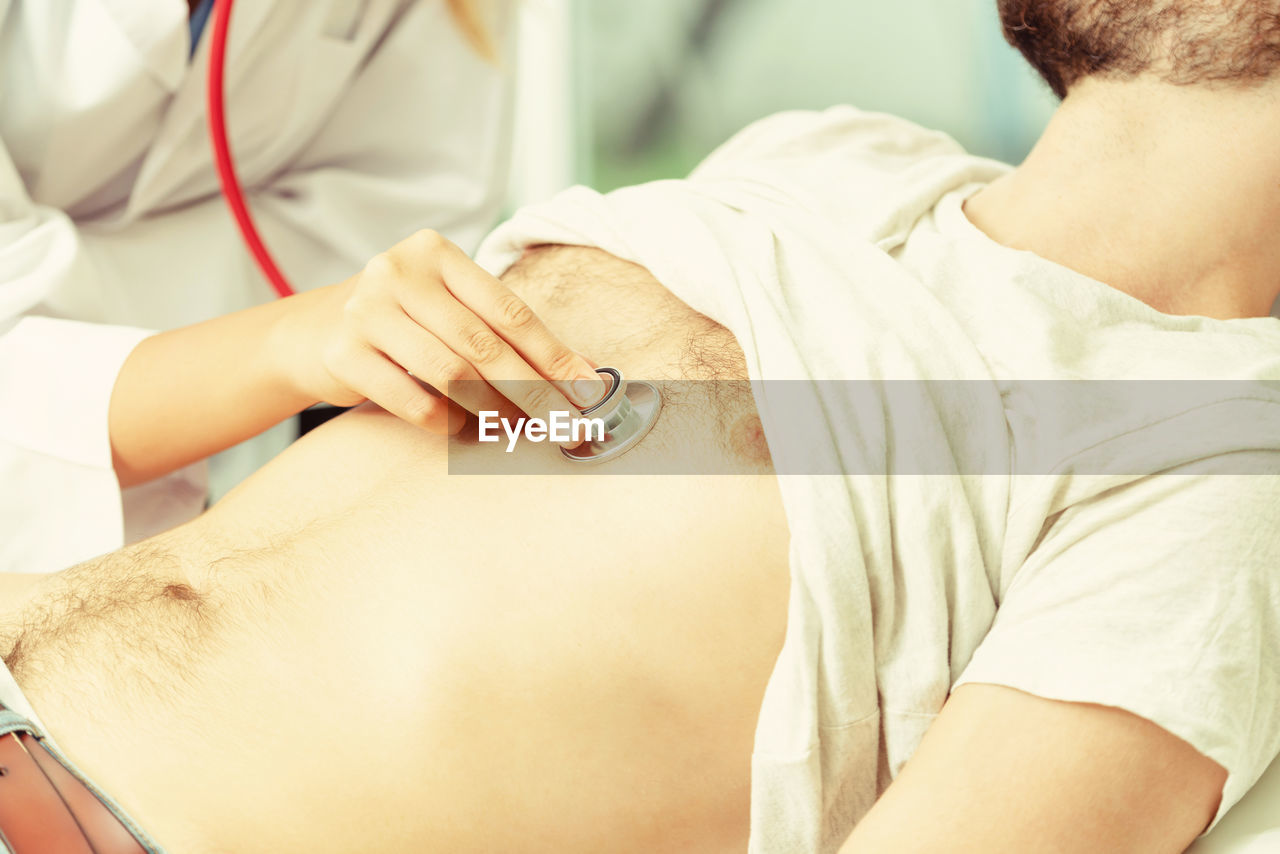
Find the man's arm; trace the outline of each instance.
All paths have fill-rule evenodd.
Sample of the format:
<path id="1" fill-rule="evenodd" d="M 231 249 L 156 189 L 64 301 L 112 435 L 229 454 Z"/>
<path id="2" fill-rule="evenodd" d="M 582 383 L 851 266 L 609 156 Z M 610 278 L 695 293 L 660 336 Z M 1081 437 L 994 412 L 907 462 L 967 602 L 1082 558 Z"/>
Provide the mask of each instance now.
<path id="1" fill-rule="evenodd" d="M 1176 854 L 1185 850 L 1215 815 L 1227 773 L 1221 766 L 1152 722 L 1114 707 L 1050 700 L 994 684 L 965 684 L 953 693 L 908 764 L 841 849 L 841 854 L 971 854 L 1093 854 L 1100 851 L 1142 854 Z"/>

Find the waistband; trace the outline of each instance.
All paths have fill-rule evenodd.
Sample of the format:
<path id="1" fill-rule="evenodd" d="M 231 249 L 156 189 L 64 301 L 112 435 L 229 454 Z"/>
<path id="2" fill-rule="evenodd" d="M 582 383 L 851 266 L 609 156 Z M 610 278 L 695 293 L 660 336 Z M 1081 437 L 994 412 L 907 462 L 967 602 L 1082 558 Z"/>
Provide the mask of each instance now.
<path id="1" fill-rule="evenodd" d="M 24 716 L 0 705 L 0 851 L 4 854 L 165 854 L 108 795 L 81 774 L 49 741 L 41 729 Z"/>

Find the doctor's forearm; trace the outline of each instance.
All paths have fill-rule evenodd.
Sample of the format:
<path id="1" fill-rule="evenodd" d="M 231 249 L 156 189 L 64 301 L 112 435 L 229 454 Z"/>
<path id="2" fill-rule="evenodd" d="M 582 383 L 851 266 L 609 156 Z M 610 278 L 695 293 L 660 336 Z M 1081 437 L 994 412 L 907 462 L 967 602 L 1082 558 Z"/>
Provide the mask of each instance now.
<path id="1" fill-rule="evenodd" d="M 159 334 L 142 341 L 127 358 L 112 390 L 108 422 L 115 471 L 123 487 L 156 478 L 245 440 L 314 403 L 291 382 L 286 365 L 289 343 L 281 341 L 280 326 L 304 296 L 270 303 L 191 326 Z"/>

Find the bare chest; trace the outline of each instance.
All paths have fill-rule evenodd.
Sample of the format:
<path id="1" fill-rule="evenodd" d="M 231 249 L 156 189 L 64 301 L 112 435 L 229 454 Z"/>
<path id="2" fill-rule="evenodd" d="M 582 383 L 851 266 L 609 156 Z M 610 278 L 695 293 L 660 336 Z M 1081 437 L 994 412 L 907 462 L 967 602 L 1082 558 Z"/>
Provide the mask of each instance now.
<path id="1" fill-rule="evenodd" d="M 730 331 L 676 298 L 644 268 L 595 248 L 555 246 L 533 249 L 504 275 L 503 281 L 521 296 L 564 342 L 597 363 L 616 366 L 633 379 L 742 381 L 748 377 L 741 350 Z"/>

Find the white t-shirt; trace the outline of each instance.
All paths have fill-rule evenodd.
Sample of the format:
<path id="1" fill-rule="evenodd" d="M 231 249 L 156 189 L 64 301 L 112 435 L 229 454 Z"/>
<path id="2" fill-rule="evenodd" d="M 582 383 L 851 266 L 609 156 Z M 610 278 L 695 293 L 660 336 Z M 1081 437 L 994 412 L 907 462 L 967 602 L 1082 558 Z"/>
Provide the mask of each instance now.
<path id="1" fill-rule="evenodd" d="M 643 265 L 685 302 L 731 329 L 743 349 L 781 487 L 791 534 L 791 590 L 787 634 L 760 712 L 753 755 L 751 853 L 834 852 L 907 759 L 957 683 L 999 683 L 1050 698 L 1115 705 L 1152 720 L 1225 766 L 1229 773 L 1219 817 L 1245 793 L 1280 749 L 1280 369 L 1280 319 L 1224 320 L 1165 315 L 1110 287 L 1027 253 L 998 246 L 966 221 L 962 201 L 1010 167 L 967 155 L 948 137 L 887 116 L 839 108 L 822 113 L 784 113 L 751 126 L 717 151 L 685 181 L 663 181 L 602 195 L 580 187 L 519 213 L 481 246 L 480 263 L 501 272 L 530 244 L 588 244 Z M 931 390 L 905 407 L 890 387 Z M 970 389 L 978 408 L 951 405 L 955 388 Z"/>

